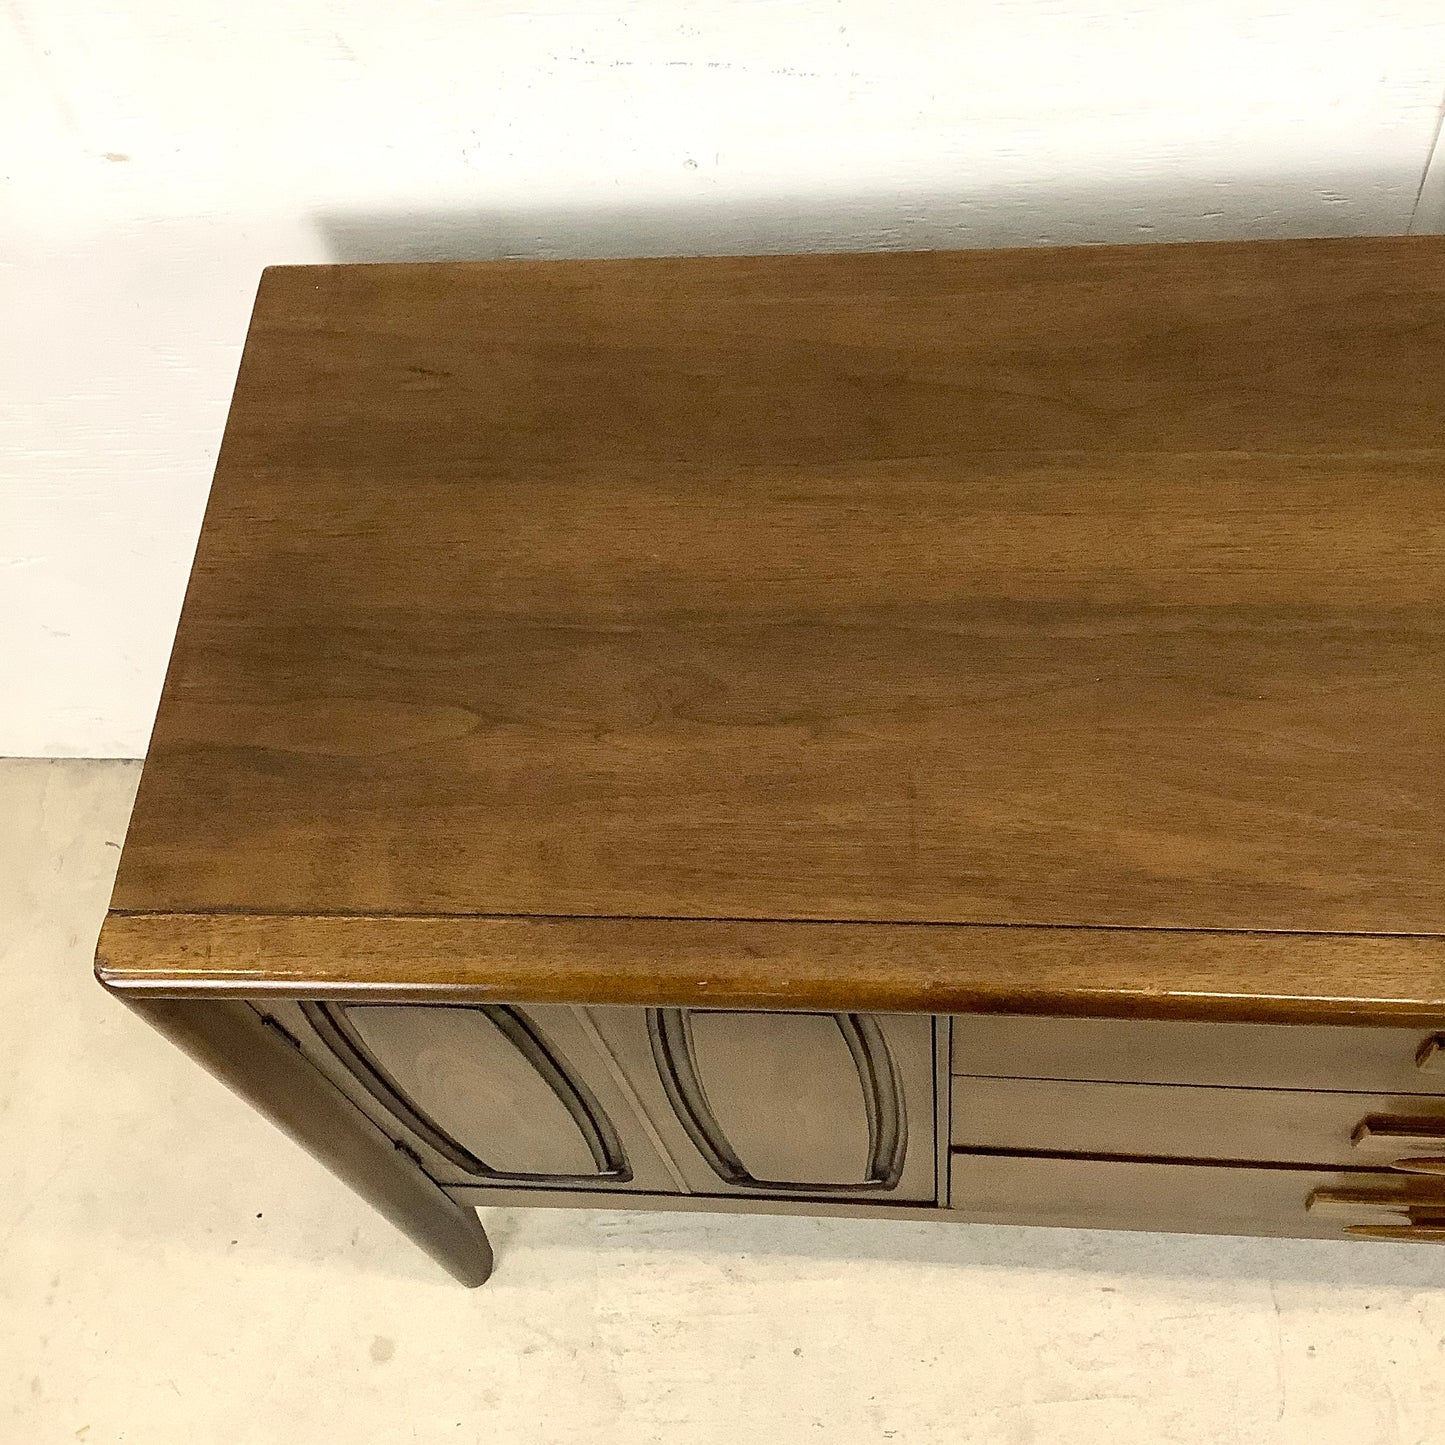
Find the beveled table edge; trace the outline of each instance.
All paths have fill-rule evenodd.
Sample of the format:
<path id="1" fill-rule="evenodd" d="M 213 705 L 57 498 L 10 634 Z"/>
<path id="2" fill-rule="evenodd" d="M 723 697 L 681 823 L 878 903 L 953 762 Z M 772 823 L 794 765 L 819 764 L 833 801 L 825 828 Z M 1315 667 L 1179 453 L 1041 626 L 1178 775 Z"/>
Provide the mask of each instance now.
<path id="1" fill-rule="evenodd" d="M 1004 925 L 469 915 L 293 915 L 238 913 L 112 913 L 102 928 L 95 957 L 98 980 L 117 995 L 196 998 L 345 997 L 401 1002 L 487 1002 L 946 1013 L 992 1012 L 1066 1016 L 1247 1022 L 1436 1025 L 1445 1019 L 1445 936 L 1379 935 Z"/>

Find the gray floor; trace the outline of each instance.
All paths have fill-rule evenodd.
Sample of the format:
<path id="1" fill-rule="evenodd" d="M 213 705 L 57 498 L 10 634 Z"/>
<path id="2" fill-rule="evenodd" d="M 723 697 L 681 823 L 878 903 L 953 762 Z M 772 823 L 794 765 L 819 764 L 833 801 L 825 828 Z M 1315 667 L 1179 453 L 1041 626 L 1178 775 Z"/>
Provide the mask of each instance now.
<path id="1" fill-rule="evenodd" d="M 865 1442 L 1307 1442 L 1313 1445 L 1385 1445 L 1445 1441 L 1445 1251 L 1423 1246 L 1214 1239 L 911 1224 L 543 1211 L 489 1213 L 500 1266 L 488 1287 L 471 1293 L 453 1285 L 307 1158 L 101 993 L 89 970 L 138 768 L 123 763 L 0 763 L 0 1445 L 58 1442 L 217 1445 L 353 1442 Z"/>

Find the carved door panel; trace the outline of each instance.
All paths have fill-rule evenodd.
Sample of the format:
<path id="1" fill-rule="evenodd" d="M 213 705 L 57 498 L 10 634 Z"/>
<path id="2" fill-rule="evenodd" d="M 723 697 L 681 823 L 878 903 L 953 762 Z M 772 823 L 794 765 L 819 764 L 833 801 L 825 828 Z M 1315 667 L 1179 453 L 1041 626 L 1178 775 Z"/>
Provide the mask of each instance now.
<path id="1" fill-rule="evenodd" d="M 371 1116 L 415 1150 L 432 1176 L 444 1182 L 519 1186 L 677 1191 L 678 1183 L 653 1146 L 625 1084 L 588 1021 L 572 1009 L 482 1005 L 437 1005 L 312 1002 L 271 1010 L 302 1039 L 303 1047 Z"/>
<path id="2" fill-rule="evenodd" d="M 632 1009 L 591 1010 L 690 1189 L 698 1193 L 768 1195 L 925 1203 L 935 1198 L 935 1100 L 932 1020 L 925 1016 L 718 1010 Z"/>

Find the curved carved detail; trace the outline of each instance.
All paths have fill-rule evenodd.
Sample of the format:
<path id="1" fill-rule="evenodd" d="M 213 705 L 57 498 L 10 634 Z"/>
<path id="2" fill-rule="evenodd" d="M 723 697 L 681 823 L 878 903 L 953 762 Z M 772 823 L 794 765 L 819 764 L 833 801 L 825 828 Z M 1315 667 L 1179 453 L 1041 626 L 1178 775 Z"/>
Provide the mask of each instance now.
<path id="1" fill-rule="evenodd" d="M 617 1130 L 586 1083 L 572 1072 L 523 1013 L 508 1006 L 427 1004 L 427 1008 L 460 1008 L 482 1014 L 541 1077 L 571 1117 L 595 1163 L 596 1173 L 585 1175 L 516 1172 L 493 1168 L 445 1129 L 407 1094 L 361 1037 L 347 1016 L 347 1005 L 303 1001 L 300 1007 L 321 1041 L 373 1099 L 409 1131 L 457 1168 L 480 1178 L 499 1181 L 552 1184 L 603 1179 L 625 1184 L 633 1177 Z"/>
<path id="2" fill-rule="evenodd" d="M 761 1179 L 752 1175 L 727 1138 L 709 1103 L 698 1070 L 688 1010 L 648 1009 L 648 1030 L 653 1056 L 666 1094 L 687 1135 L 712 1170 L 726 1183 L 740 1188 L 828 1194 L 891 1190 L 899 1184 L 907 1151 L 906 1104 L 896 1063 L 877 1020 L 866 1014 L 836 1013 L 829 1015 L 844 1039 L 856 1067 L 862 1089 L 869 1136 L 868 1170 L 864 1181 L 848 1183 Z"/>

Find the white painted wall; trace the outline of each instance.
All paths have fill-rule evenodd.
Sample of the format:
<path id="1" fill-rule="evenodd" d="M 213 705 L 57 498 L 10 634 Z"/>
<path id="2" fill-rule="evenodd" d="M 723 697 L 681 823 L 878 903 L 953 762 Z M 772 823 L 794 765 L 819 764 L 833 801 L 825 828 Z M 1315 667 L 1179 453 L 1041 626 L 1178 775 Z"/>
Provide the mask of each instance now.
<path id="1" fill-rule="evenodd" d="M 1432 183 L 1414 216 L 1445 90 L 1445 7 L 1437 0 L 992 0 L 557 0 L 436 0 L 412 6 L 372 0 L 7 0 L 0 8 L 0 754 L 138 756 L 146 744 L 257 274 L 265 263 L 297 261 L 950 246 L 1390 232 L 1445 220 L 1445 182 Z"/>

